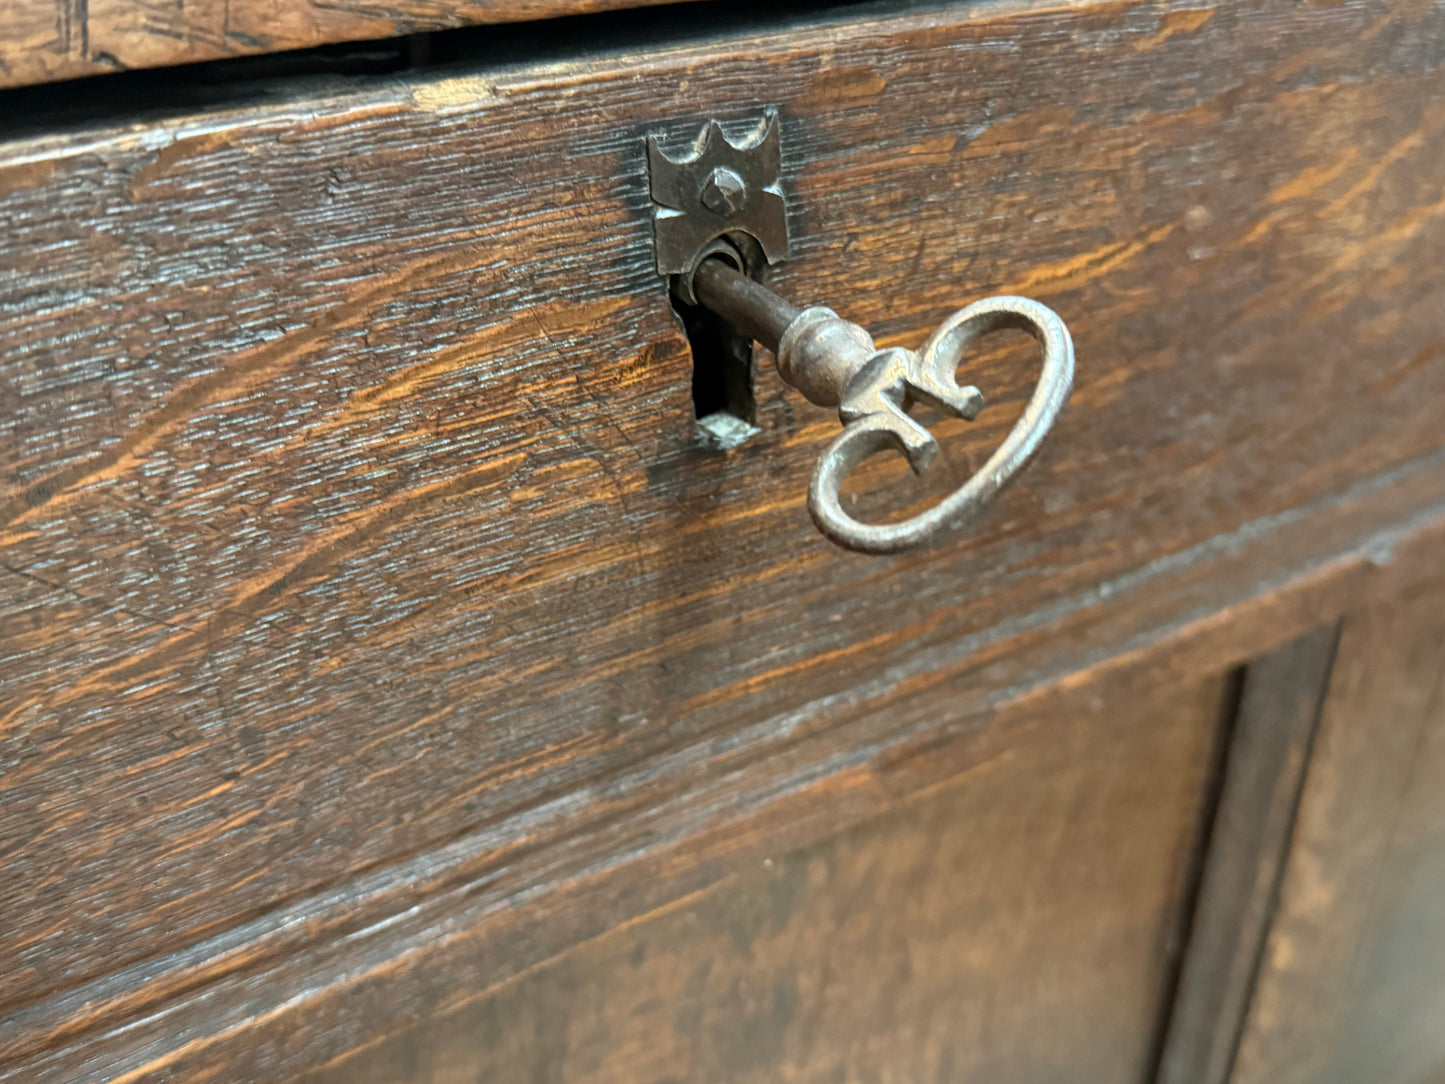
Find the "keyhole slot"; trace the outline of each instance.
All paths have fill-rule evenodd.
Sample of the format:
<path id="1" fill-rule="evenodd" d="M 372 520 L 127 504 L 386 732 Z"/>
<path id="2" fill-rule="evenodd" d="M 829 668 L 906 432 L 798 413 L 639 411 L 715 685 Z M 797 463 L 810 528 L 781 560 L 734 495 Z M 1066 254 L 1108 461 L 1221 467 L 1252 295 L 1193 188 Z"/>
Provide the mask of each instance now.
<path id="1" fill-rule="evenodd" d="M 709 446 L 724 449 L 737 446 L 757 431 L 752 341 L 736 332 L 726 321 L 704 307 L 688 301 L 680 276 L 676 276 L 671 293 L 671 302 L 688 338 L 693 364 L 691 396 L 699 435 Z M 719 239 L 705 247 L 691 265 L 695 268 L 704 258 L 721 257 L 759 282 L 766 262 L 756 241 L 744 234 Z"/>

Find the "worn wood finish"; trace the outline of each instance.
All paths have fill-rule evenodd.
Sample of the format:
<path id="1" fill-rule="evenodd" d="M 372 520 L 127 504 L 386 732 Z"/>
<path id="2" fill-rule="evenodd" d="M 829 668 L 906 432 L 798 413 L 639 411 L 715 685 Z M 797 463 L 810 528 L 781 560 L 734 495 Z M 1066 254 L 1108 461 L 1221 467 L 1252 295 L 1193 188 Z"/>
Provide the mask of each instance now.
<path id="1" fill-rule="evenodd" d="M 1340 1084 L 1362 1080 L 1390 1084 L 1440 1079 L 1445 1070 L 1445 914 L 1440 905 L 1445 892 L 1445 586 L 1408 600 L 1377 606 L 1347 619 L 1307 781 L 1279 905 L 1232 1080 L 1240 1084 Z"/>
<path id="2" fill-rule="evenodd" d="M 1029 696 L 1096 675 L 1190 629 L 1222 658 L 1307 627 L 1405 539 L 1429 534 L 1445 505 L 1445 457 L 1433 404 L 1445 383 L 1441 205 L 1435 166 L 1445 141 L 1438 6 L 1376 3 L 1323 7 L 1303 21 L 1283 2 L 1201 9 L 1139 4 L 1024 13 L 994 6 L 607 56 L 582 65 L 490 70 L 294 93 L 277 104 L 6 145 L 0 395 L 4 589 L 4 1051 L 12 1079 L 63 1079 L 94 1063 L 188 1078 L 290 1069 L 345 1052 L 387 1015 L 432 1012 L 484 974 L 501 977 L 715 877 L 727 855 L 861 815 L 1006 746 Z M 781 106 L 799 253 L 777 282 L 798 299 L 825 299 L 890 341 L 916 342 L 948 309 L 982 292 L 1009 288 L 1047 299 L 1072 323 L 1081 361 L 1075 402 L 1043 459 L 975 532 L 927 553 L 886 561 L 838 554 L 815 537 L 802 508 L 807 470 L 835 423 L 759 376 L 761 435 L 727 457 L 701 451 L 691 431 L 686 348 L 652 272 L 640 135 L 679 117 L 752 115 L 761 84 Z M 1025 382 L 992 354 L 977 376 L 996 404 L 953 445 L 956 470 L 989 450 L 1022 402 Z M 1262 625 L 1223 631 L 1209 623 L 1229 605 L 1260 615 Z"/>
<path id="3" fill-rule="evenodd" d="M 1179 944 L 1196 827 L 1211 792 L 1209 775 L 1223 715 L 1233 707 L 1224 681 L 1216 679 L 1056 719 L 1022 733 L 1006 756 L 987 761 L 926 799 L 801 851 L 766 859 L 702 892 L 563 955 L 538 971 L 306 1077 L 307 1084 L 565 1081 L 590 1084 L 660 1081 L 1008 1081 L 1012 1084 L 1130 1084 L 1146 1079 L 1158 1010 Z"/>
<path id="4" fill-rule="evenodd" d="M 677 2 L 673 0 L 387 0 L 382 4 L 357 0 L 188 0 L 184 3 L 159 4 L 138 0 L 0 0 L 0 88 L 31 85 L 127 70 L 151 68 L 314 47 L 337 43 L 366 41 L 474 25 L 507 23 Z"/>
<path id="5" fill-rule="evenodd" d="M 1157 1084 L 1225 1084 L 1229 1076 L 1269 922 L 1334 653 L 1338 628 L 1329 625 L 1251 663 L 1243 675 L 1241 699 L 1233 720 L 1220 793 L 1209 836 L 1202 879 L 1193 910 L 1188 949 L 1173 998 Z"/>
<path id="6" fill-rule="evenodd" d="M 197 946 L 11 1015 L 12 1050 L 40 1051 L 17 1059 L 7 1080 L 68 1080 L 101 1067 L 134 1080 L 280 1079 L 369 1043 L 419 1016 L 440 1012 L 576 943 L 713 884 L 743 863 L 754 865 L 789 845 L 827 837 L 847 822 L 989 761 L 1009 756 L 1022 728 L 1049 724 L 1104 705 L 1131 703 L 1192 681 L 1191 675 L 1268 651 L 1357 600 L 1419 582 L 1445 538 L 1445 523 L 1406 532 L 1394 529 L 1358 537 L 1354 546 L 1282 579 L 1263 573 L 1274 589 L 1263 595 L 1238 578 L 1299 554 L 1280 538 L 1227 537 L 1217 549 L 1230 560 L 1192 563 L 1182 579 L 1149 581 L 1173 608 L 1208 585 L 1211 594 L 1227 583 L 1240 597 L 1221 614 L 1209 609 L 1137 636 L 1137 604 L 1084 610 L 1047 631 L 990 648 L 1006 658 L 969 672 L 968 681 L 998 688 L 983 711 L 946 682 L 926 689 L 866 690 L 862 711 L 882 711 L 911 738 L 838 760 L 826 786 L 802 786 L 738 813 L 735 787 L 724 784 L 692 799 L 725 810 L 701 826 L 694 820 L 669 833 L 666 809 L 623 832 L 606 822 L 573 838 L 564 854 L 543 864 L 525 861 L 430 893 L 422 876 L 449 861 L 457 867 L 477 838 L 396 866 L 335 894 L 316 896 Z M 1077 668 L 1079 650 L 1093 662 L 1081 668 L 1058 670 L 1057 640 Z M 123 1034 L 98 1030 L 142 1009 Z M 1316 542 L 1323 523 L 1308 517 L 1297 526 Z M 1382 509 L 1368 506 L 1354 514 L 1378 522 Z M 408 915 L 394 914 L 402 900 L 414 902 Z M 1035 666 L 1030 682 L 1013 678 Z"/>

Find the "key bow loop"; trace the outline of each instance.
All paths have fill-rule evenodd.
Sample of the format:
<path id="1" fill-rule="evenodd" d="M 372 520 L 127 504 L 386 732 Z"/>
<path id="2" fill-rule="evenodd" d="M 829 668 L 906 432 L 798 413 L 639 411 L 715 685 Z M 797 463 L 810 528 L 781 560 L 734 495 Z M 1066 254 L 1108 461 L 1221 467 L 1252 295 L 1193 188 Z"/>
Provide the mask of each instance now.
<path id="1" fill-rule="evenodd" d="M 997 296 L 974 303 L 950 315 L 918 352 L 896 347 L 875 352 L 850 380 L 838 406 L 844 429 L 820 456 L 811 480 L 808 505 L 815 523 L 828 538 L 848 548 L 871 553 L 895 552 L 919 544 L 945 524 L 956 525 L 976 514 L 1016 477 L 1037 452 L 1073 388 L 1073 344 L 1063 321 L 1050 308 L 1025 297 Z M 1041 376 L 1022 417 L 987 462 L 954 493 L 924 512 L 898 523 L 868 524 L 854 519 L 841 508 L 840 487 L 849 472 L 865 459 L 888 448 L 903 452 L 916 474 L 927 470 L 939 452 L 936 439 L 907 412 L 921 401 L 947 414 L 973 420 L 985 404 L 978 388 L 957 383 L 956 372 L 969 346 L 985 334 L 1012 327 L 1029 333 L 1040 345 L 1043 356 Z"/>

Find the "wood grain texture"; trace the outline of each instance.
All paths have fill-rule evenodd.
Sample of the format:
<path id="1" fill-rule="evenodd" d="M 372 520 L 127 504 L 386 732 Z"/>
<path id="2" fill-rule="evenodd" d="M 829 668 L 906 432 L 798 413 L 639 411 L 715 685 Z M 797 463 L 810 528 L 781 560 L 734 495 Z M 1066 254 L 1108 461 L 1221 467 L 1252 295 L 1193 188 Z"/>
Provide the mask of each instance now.
<path id="1" fill-rule="evenodd" d="M 274 104 L 13 142 L 4 148 L 0 392 L 3 576 L 4 1067 L 15 1080 L 67 1079 L 86 1065 L 180 1079 L 269 1074 L 337 1056 L 388 1015 L 419 1014 L 714 878 L 728 856 L 860 816 L 1003 747 L 1039 689 L 1093 679 L 1188 633 L 1215 666 L 1310 627 L 1440 519 L 1445 494 L 1438 402 L 1445 384 L 1444 227 L 1436 167 L 1445 139 L 1438 5 L 1351 3 L 1310 10 L 1283 3 L 1196 9 L 1140 3 L 1054 10 L 969 9 L 612 54 L 589 62 L 297 89 Z M 692 432 L 687 350 L 652 270 L 641 135 L 658 128 L 684 138 L 700 116 L 753 117 L 760 84 L 781 108 L 798 254 L 777 282 L 799 300 L 826 300 L 888 341 L 914 343 L 961 301 L 1002 288 L 1038 295 L 1066 315 L 1080 349 L 1079 390 L 1044 458 L 976 531 L 923 554 L 883 561 L 837 553 L 814 535 L 802 505 L 807 471 L 836 424 L 759 373 L 760 436 L 728 456 L 705 452 Z M 991 353 L 975 377 L 995 403 L 949 450 L 954 473 L 990 450 L 1021 405 L 1027 379 Z"/>
<path id="2" fill-rule="evenodd" d="M 1333 1084 L 1365 1080 L 1388 1084 L 1440 1079 L 1445 1070 L 1445 985 L 1445 914 L 1440 905 L 1445 886 L 1445 589 L 1444 584 L 1410 599 L 1379 605 L 1347 619 L 1307 781 L 1280 899 L 1233 1077 L 1238 1084 Z"/>
<path id="3" fill-rule="evenodd" d="M 1329 625 L 1250 663 L 1242 675 L 1242 689 L 1228 740 L 1221 787 L 1210 830 L 1199 891 L 1193 903 L 1188 945 L 1170 1007 L 1167 1032 L 1157 1075 L 1157 1084 L 1224 1084 L 1228 1081 L 1269 925 L 1334 654 L 1338 629 Z"/>
<path id="4" fill-rule="evenodd" d="M 88 1075 L 130 1080 L 284 1079 L 455 1005 L 576 945 L 698 891 L 789 846 L 829 837 L 838 827 L 988 762 L 1010 756 L 1023 728 L 1044 727 L 1104 705 L 1132 703 L 1190 682 L 1195 674 L 1269 651 L 1352 603 L 1427 577 L 1445 534 L 1445 525 L 1434 519 L 1427 528 L 1377 531 L 1282 580 L 1266 575 L 1272 589 L 1262 595 L 1246 577 L 1300 550 L 1285 539 L 1225 539 L 1231 561 L 1195 563 L 1181 580 L 1150 581 L 1171 603 L 1228 583 L 1238 599 L 1221 613 L 1211 608 L 1137 636 L 1137 603 L 1084 611 L 1036 636 L 992 647 L 990 662 L 970 675 L 990 693 L 983 708 L 947 682 L 920 692 L 863 690 L 861 711 L 881 711 L 910 737 L 834 761 L 825 785 L 800 786 L 739 810 L 736 787 L 725 784 L 692 800 L 721 809 L 706 823 L 666 824 L 666 813 L 629 826 L 604 823 L 578 834 L 539 863 L 535 853 L 469 881 L 465 862 L 486 839 L 481 833 L 329 893 L 322 893 L 201 943 L 13 1013 L 5 1021 L 17 1052 L 6 1079 L 49 1081 Z M 1298 525 L 1311 540 L 1341 524 L 1310 518 Z M 1382 508 L 1369 506 L 1354 513 L 1370 523 L 1384 518 Z M 453 884 L 436 875 L 452 866 Z"/>
<path id="5" fill-rule="evenodd" d="M 980 765 L 946 787 L 853 831 L 759 863 L 653 915 L 564 954 L 541 969 L 304 1078 L 307 1084 L 569 1081 L 578 1084 L 638 1084 L 676 1080 L 750 1082 L 1008 1081 L 1012 1084 L 1121 1084 L 1145 1080 L 1159 1007 L 1179 943 L 1191 848 L 1228 699 L 1217 678 L 1051 722 L 1022 734 L 1006 756 Z"/>
<path id="6" fill-rule="evenodd" d="M 153 68 L 385 38 L 469 26 L 526 21 L 675 2 L 680 0 L 386 0 L 382 4 L 358 0 L 188 0 L 184 3 L 163 4 L 137 0 L 0 0 L 0 88 L 31 85 L 127 70 Z"/>

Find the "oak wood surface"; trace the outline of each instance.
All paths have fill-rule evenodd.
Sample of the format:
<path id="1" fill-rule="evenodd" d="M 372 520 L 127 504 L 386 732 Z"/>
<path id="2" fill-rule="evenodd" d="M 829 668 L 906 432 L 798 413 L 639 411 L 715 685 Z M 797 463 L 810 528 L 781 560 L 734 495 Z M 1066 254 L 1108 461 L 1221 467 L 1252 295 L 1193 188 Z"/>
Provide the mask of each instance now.
<path id="1" fill-rule="evenodd" d="M 1241 676 L 1242 687 L 1227 738 L 1220 793 L 1211 817 L 1199 890 L 1191 905 L 1188 946 L 1170 1004 L 1167 1029 L 1156 1084 L 1224 1084 L 1228 1081 L 1268 928 L 1334 655 L 1338 627 L 1330 624 L 1250 663 Z"/>
<path id="2" fill-rule="evenodd" d="M 87 1064 L 184 1079 L 302 1066 L 345 1052 L 385 1015 L 433 1012 L 484 973 L 500 978 L 718 876 L 726 855 L 857 817 L 1006 746 L 1036 691 L 1090 679 L 1188 632 L 1213 666 L 1308 627 L 1440 520 L 1445 481 L 1437 412 L 1445 359 L 1438 162 L 1445 126 L 1437 6 L 1357 2 L 1310 11 L 1279 3 L 1214 9 L 1135 4 L 1059 9 L 970 8 L 606 55 L 583 64 L 479 69 L 291 90 L 273 104 L 61 133 L 5 145 L 0 475 L 4 482 L 3 584 L 4 1069 L 15 1079 L 66 1079 Z M 1080 349 L 1080 388 L 1044 458 L 976 531 L 923 554 L 883 561 L 841 555 L 814 536 L 802 507 L 804 478 L 834 423 L 758 374 L 762 433 L 729 456 L 705 452 L 692 432 L 686 348 L 652 270 L 640 136 L 657 127 L 683 139 L 700 116 L 755 116 L 759 84 L 781 108 L 798 252 L 777 282 L 797 298 L 826 300 L 889 341 L 915 342 L 953 306 L 989 290 L 1031 292 L 1066 315 Z M 1026 380 L 991 353 L 976 378 L 995 403 L 951 448 L 953 472 L 989 450 L 1022 402 Z M 1225 630 L 1215 619 L 1229 607 L 1254 616 Z"/>
<path id="3" fill-rule="evenodd" d="M 1206 808 L 1221 721 L 1232 706 L 1226 683 L 1216 677 L 1122 704 L 1111 702 L 1024 734 L 1009 750 L 932 793 L 838 837 L 755 863 L 711 887 L 562 955 L 537 971 L 304 1077 L 306 1084 L 353 1084 L 556 1081 L 632 1084 L 677 1080 L 748 1082 L 1007 1081 L 1016 1084 L 1146 1081 L 1160 1008 L 1180 945 L 1196 828 Z"/>
<path id="4" fill-rule="evenodd" d="M 309 48 L 337 43 L 369 41 L 475 25 L 497 24 L 679 2 L 675 0 L 387 0 L 381 4 L 357 0 L 187 0 L 183 3 L 152 3 L 145 0 L 0 0 L 0 88 L 32 85 L 96 75 Z M 578 46 L 585 45 L 585 31 L 579 31 Z"/>
<path id="5" fill-rule="evenodd" d="M 1440 1079 L 1445 1070 L 1445 985 L 1445 914 L 1440 906 L 1445 884 L 1445 589 L 1379 604 L 1347 617 L 1301 805 L 1286 873 L 1233 1076 L 1236 1084 L 1337 1084 L 1365 1080 L 1388 1084 Z"/>
<path id="6" fill-rule="evenodd" d="M 1239 598 L 1220 613 L 1212 608 L 1131 638 L 1137 605 L 1086 610 L 1050 629 L 1051 636 L 1006 645 L 1016 656 L 976 672 L 977 681 L 1000 686 L 990 708 L 959 711 L 957 694 L 945 684 L 922 695 L 868 695 L 867 707 L 889 713 L 914 736 L 835 767 L 826 787 L 801 787 L 739 815 L 733 811 L 670 835 L 645 823 L 628 836 L 607 823 L 572 844 L 570 852 L 593 864 L 584 870 L 565 854 L 544 865 L 531 862 L 428 893 L 422 878 L 468 850 L 433 853 L 325 897 L 313 898 L 195 947 L 14 1013 L 5 1021 L 21 1053 L 6 1079 L 67 1081 L 83 1073 L 134 1080 L 284 1079 L 464 1001 L 571 946 L 701 890 L 789 845 L 825 838 L 843 824 L 1010 752 L 1021 731 L 1105 705 L 1130 703 L 1192 680 L 1191 675 L 1275 649 L 1341 609 L 1428 579 L 1445 532 L 1434 518 L 1428 527 L 1367 533 L 1347 547 L 1282 579 L 1266 576 L 1272 590 L 1239 579 L 1299 551 L 1275 538 L 1258 553 L 1258 539 L 1228 538 L 1222 548 L 1246 556 L 1242 562 L 1198 562 L 1181 581 L 1149 582 L 1172 603 L 1228 582 Z M 1087 664 L 1070 670 L 1041 649 L 1056 640 L 1092 644 Z M 1015 666 L 1041 665 L 1051 676 L 1020 685 L 1006 684 Z M 386 917 L 397 896 L 416 903 L 407 915 Z M 1311 518 L 1300 525 L 1307 534 L 1323 526 Z M 126 1021 L 124 1033 L 99 1028 Z M 616 855 L 599 866 L 591 855 Z"/>

